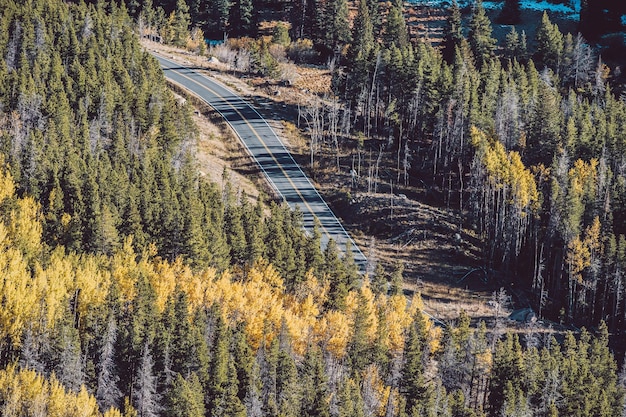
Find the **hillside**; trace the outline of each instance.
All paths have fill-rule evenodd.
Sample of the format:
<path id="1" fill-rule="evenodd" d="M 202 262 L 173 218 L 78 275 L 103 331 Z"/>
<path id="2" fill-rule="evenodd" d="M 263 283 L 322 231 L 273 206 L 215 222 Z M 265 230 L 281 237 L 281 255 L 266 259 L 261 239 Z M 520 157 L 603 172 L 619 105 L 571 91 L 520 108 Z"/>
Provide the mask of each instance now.
<path id="1" fill-rule="evenodd" d="M 624 155 L 626 128 L 626 104 L 613 93 L 611 71 L 583 38 L 563 34 L 547 15 L 541 19 L 532 46 L 512 29 L 503 41 L 494 38 L 487 12 L 479 3 L 466 21 L 460 10 L 452 14 L 439 47 L 410 39 L 402 4 L 360 2 L 351 10 L 344 0 L 327 0 L 312 8 L 288 1 L 289 23 L 267 23 L 267 35 L 256 34 L 256 20 L 269 4 L 244 1 L 210 4 L 196 0 L 74 3 L 58 0 L 0 1 L 0 416 L 214 417 L 383 417 L 615 416 L 623 413 L 626 395 L 626 366 L 617 347 L 625 324 L 626 221 Z M 322 251 L 319 233 L 304 234 L 301 215 L 276 202 L 232 136 L 213 112 L 168 84 L 145 47 L 168 51 L 184 64 L 202 67 L 254 102 L 290 142 L 301 163 L 377 262 L 366 275 L 360 275 L 352 258 L 331 244 Z M 512 294 L 516 304 L 535 307 L 514 330 L 507 317 Z M 225 42 L 205 46 L 200 25 L 233 36 Z M 494 292 L 490 300 L 468 301 L 467 286 Z M 435 311 L 444 321 L 434 320 L 423 311 Z M 550 319 L 558 328 L 544 329 Z"/>

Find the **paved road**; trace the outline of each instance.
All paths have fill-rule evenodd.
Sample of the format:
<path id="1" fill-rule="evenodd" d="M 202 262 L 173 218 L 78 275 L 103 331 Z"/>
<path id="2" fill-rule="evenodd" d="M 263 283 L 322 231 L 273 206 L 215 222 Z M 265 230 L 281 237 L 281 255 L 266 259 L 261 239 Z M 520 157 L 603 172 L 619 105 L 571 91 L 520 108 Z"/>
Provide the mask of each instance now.
<path id="1" fill-rule="evenodd" d="M 366 259 L 344 228 L 272 129 L 257 110 L 235 93 L 221 84 L 191 69 L 157 55 L 154 55 L 161 64 L 166 78 L 180 85 L 205 101 L 221 114 L 233 129 L 262 170 L 269 182 L 292 208 L 299 207 L 303 213 L 304 228 L 312 231 L 315 217 L 321 222 L 322 246 L 324 248 L 331 237 L 343 251 L 346 241 L 351 240 L 354 257 L 361 270 L 365 269 Z"/>

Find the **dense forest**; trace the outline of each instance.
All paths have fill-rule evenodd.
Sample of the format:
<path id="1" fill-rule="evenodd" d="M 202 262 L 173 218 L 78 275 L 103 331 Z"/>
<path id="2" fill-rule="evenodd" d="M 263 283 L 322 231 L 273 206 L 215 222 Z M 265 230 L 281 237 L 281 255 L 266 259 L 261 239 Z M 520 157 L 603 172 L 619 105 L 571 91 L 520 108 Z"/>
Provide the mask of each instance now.
<path id="1" fill-rule="evenodd" d="M 332 242 L 322 251 L 318 233 L 304 234 L 300 213 L 270 202 L 251 202 L 226 180 L 219 186 L 200 177 L 193 157 L 196 135 L 189 107 L 171 95 L 155 60 L 140 47 L 137 37 L 143 14 L 169 16 L 168 20 L 145 20 L 171 42 L 191 39 L 189 31 L 201 18 L 196 3 L 181 0 L 158 11 L 149 2 L 75 4 L 57 0 L 0 1 L 0 411 L 3 416 L 524 416 L 619 416 L 625 413 L 626 368 L 621 370 L 608 347 L 610 331 L 624 329 L 624 242 L 622 138 L 626 137 L 625 108 L 606 83 L 608 72 L 581 37 L 563 36 L 545 16 L 535 50 L 524 48 L 523 35 L 512 32 L 504 49 L 497 49 L 480 3 L 474 8 L 468 42 L 458 20 L 451 19 L 443 54 L 429 45 L 408 40 L 400 3 L 393 4 L 383 20 L 379 4 L 361 0 L 353 27 L 345 26 L 342 3 L 324 2 L 340 30 L 305 28 L 304 23 L 329 24 L 329 19 L 311 20 L 305 7 L 301 26 L 291 25 L 293 39 L 314 34 L 319 56 L 338 55 L 333 85 L 361 135 L 398 152 L 398 172 L 409 182 L 420 178 L 445 190 L 448 203 L 468 212 L 468 222 L 483 236 L 485 264 L 505 271 L 534 290 L 548 315 L 563 310 L 563 321 L 590 323 L 595 330 L 563 334 L 558 339 L 531 326 L 524 334 L 505 333 L 502 317 L 472 327 L 467 314 L 440 328 L 423 314 L 419 294 L 409 299 L 402 293 L 402 267 L 360 277 L 347 247 L 344 256 Z M 221 29 L 234 27 L 231 16 L 247 15 L 242 3 L 227 3 Z M 409 157 L 424 163 L 411 168 Z"/>

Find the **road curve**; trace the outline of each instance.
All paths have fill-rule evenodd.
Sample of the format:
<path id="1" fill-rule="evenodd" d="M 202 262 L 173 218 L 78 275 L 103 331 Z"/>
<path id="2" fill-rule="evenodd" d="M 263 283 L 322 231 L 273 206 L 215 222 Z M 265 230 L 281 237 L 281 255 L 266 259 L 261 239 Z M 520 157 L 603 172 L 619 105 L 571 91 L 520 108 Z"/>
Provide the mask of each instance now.
<path id="1" fill-rule="evenodd" d="M 317 217 L 321 225 L 322 247 L 325 247 L 332 237 L 341 251 L 345 248 L 346 242 L 350 241 L 354 257 L 361 270 L 365 270 L 366 258 L 291 155 L 273 130 L 257 110 L 235 93 L 222 84 L 191 69 L 169 60 L 159 55 L 152 53 L 159 62 L 167 79 L 190 91 L 218 111 L 235 132 L 259 166 L 269 182 L 277 192 L 292 208 L 299 207 L 303 214 L 304 228 L 309 231 L 313 230 L 314 218 Z"/>

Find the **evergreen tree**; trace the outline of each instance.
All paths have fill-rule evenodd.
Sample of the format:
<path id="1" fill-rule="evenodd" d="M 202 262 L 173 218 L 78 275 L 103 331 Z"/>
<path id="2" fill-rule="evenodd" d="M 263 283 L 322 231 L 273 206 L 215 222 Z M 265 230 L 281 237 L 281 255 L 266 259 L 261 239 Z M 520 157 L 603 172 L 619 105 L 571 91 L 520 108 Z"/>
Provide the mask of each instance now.
<path id="1" fill-rule="evenodd" d="M 504 341 L 499 341 L 496 345 L 492 375 L 489 385 L 489 395 L 490 415 L 494 416 L 499 415 L 505 406 L 507 401 L 515 403 L 519 396 L 518 391 L 521 387 L 524 375 L 524 368 L 521 347 L 517 336 L 508 333 Z"/>
<path id="2" fill-rule="evenodd" d="M 301 389 L 301 381 L 298 375 L 298 371 L 294 360 L 289 353 L 280 348 L 277 355 L 276 374 L 276 399 L 278 415 L 288 417 L 296 417 L 300 415 Z"/>
<path id="3" fill-rule="evenodd" d="M 209 371 L 209 386 L 206 392 L 205 401 L 206 407 L 212 414 L 221 413 L 226 405 L 222 403 L 227 395 L 233 395 L 233 393 L 227 394 L 227 390 L 229 382 L 229 378 L 234 376 L 230 374 L 229 365 L 232 361 L 230 360 L 229 347 L 230 333 L 226 323 L 224 321 L 221 311 L 215 310 L 215 318 L 216 320 L 212 346 L 212 354 Z M 235 390 L 234 395 L 237 396 L 237 388 L 230 387 Z M 234 375 L 236 378 L 236 370 L 234 370 Z"/>
<path id="4" fill-rule="evenodd" d="M 404 15 L 403 2 L 400 0 L 395 0 L 390 6 L 383 31 L 383 39 L 385 46 L 390 47 L 393 45 L 401 49 L 409 45 L 409 39 L 408 32 Z"/>
<path id="5" fill-rule="evenodd" d="M 557 25 L 551 22 L 546 12 L 544 11 L 541 22 L 537 30 L 535 38 L 536 48 L 535 58 L 538 65 L 546 66 L 554 70 L 556 70 L 559 66 L 564 47 L 564 38 Z"/>
<path id="6" fill-rule="evenodd" d="M 363 400 L 358 383 L 352 379 L 347 379 L 342 385 L 340 389 L 339 396 L 338 413 L 339 417 L 365 417 L 364 405 Z"/>
<path id="7" fill-rule="evenodd" d="M 443 43 L 444 49 L 444 58 L 449 63 L 453 62 L 456 48 L 460 48 L 461 42 L 464 38 L 462 31 L 461 11 L 456 0 L 454 0 L 449 10 L 449 15 L 444 28 L 444 39 Z"/>
<path id="8" fill-rule="evenodd" d="M 516 31 L 515 26 L 511 26 L 511 29 L 507 35 L 506 34 L 504 49 L 504 57 L 509 59 L 511 61 L 516 60 L 519 62 L 525 62 L 527 58 L 527 53 L 526 36 L 524 31 L 521 32 L 521 34 Z"/>
<path id="9" fill-rule="evenodd" d="M 230 9 L 230 13 L 229 26 L 232 27 L 231 35 L 236 37 L 243 36 L 256 36 L 256 16 L 257 12 L 254 7 L 254 2 L 251 0 L 234 0 Z"/>
<path id="10" fill-rule="evenodd" d="M 374 275 L 372 279 L 371 286 L 372 290 L 375 295 L 383 294 L 387 294 L 388 290 L 388 281 L 387 274 L 382 263 L 378 262 L 376 265 L 374 272 Z"/>
<path id="11" fill-rule="evenodd" d="M 430 388 L 426 383 L 424 372 L 424 367 L 422 362 L 426 341 L 423 334 L 417 329 L 416 325 L 410 326 L 408 335 L 406 339 L 404 351 L 404 363 L 402 369 L 402 375 L 400 383 L 400 391 L 406 398 L 406 411 L 411 415 L 425 415 L 432 407 L 432 393 Z"/>
<path id="12" fill-rule="evenodd" d="M 189 11 L 189 7 L 187 4 L 186 0 L 177 0 L 176 4 L 176 8 L 173 29 L 173 41 L 174 45 L 182 47 L 186 45 L 187 39 L 189 35 L 189 28 L 191 21 Z"/>
<path id="13" fill-rule="evenodd" d="M 302 402 L 300 415 L 304 417 L 330 417 L 330 411 L 328 393 L 328 382 L 323 363 L 321 351 L 317 346 L 310 346 L 305 356 L 301 374 L 302 394 Z"/>
<path id="14" fill-rule="evenodd" d="M 192 373 L 187 379 L 183 378 L 181 374 L 177 374 L 173 382 L 172 387 L 168 392 L 166 402 L 166 406 L 164 409 L 164 415 L 168 417 L 205 417 L 205 410 L 202 392 L 202 387 L 196 373 Z"/>
<path id="15" fill-rule="evenodd" d="M 348 57 L 350 61 L 361 61 L 368 60 L 375 44 L 373 30 L 373 26 L 368 6 L 367 0 L 359 0 L 358 5 L 357 14 L 354 20 L 352 31 L 352 42 L 350 45 L 348 52 Z"/>
<path id="16" fill-rule="evenodd" d="M 331 239 L 328 243 L 324 253 L 324 279 L 329 280 L 330 286 L 327 303 L 327 307 L 341 310 L 345 305 L 345 299 L 350 289 L 347 280 L 348 279 L 343 262 L 339 259 L 338 252 L 335 242 Z"/>
<path id="17" fill-rule="evenodd" d="M 477 0 L 473 9 L 469 24 L 469 31 L 468 38 L 470 46 L 477 64 L 478 68 L 482 68 L 494 55 L 496 44 L 496 39 L 492 38 L 492 28 L 491 23 L 486 13 L 481 0 Z"/>
<path id="18" fill-rule="evenodd" d="M 520 4 L 520 0 L 505 0 L 503 7 L 498 17 L 498 22 L 502 24 L 511 25 L 519 24 L 521 16 Z"/>
<path id="19" fill-rule="evenodd" d="M 326 45 L 331 51 L 340 52 L 342 47 L 351 41 L 351 35 L 348 11 L 348 7 L 347 0 L 328 0 L 325 7 L 326 24 L 325 31 L 326 29 L 325 41 Z"/>
<path id="20" fill-rule="evenodd" d="M 403 291 L 403 287 L 404 279 L 403 280 L 404 265 L 401 263 L 396 263 L 393 271 L 391 276 L 389 294 L 392 295 L 402 295 Z"/>

